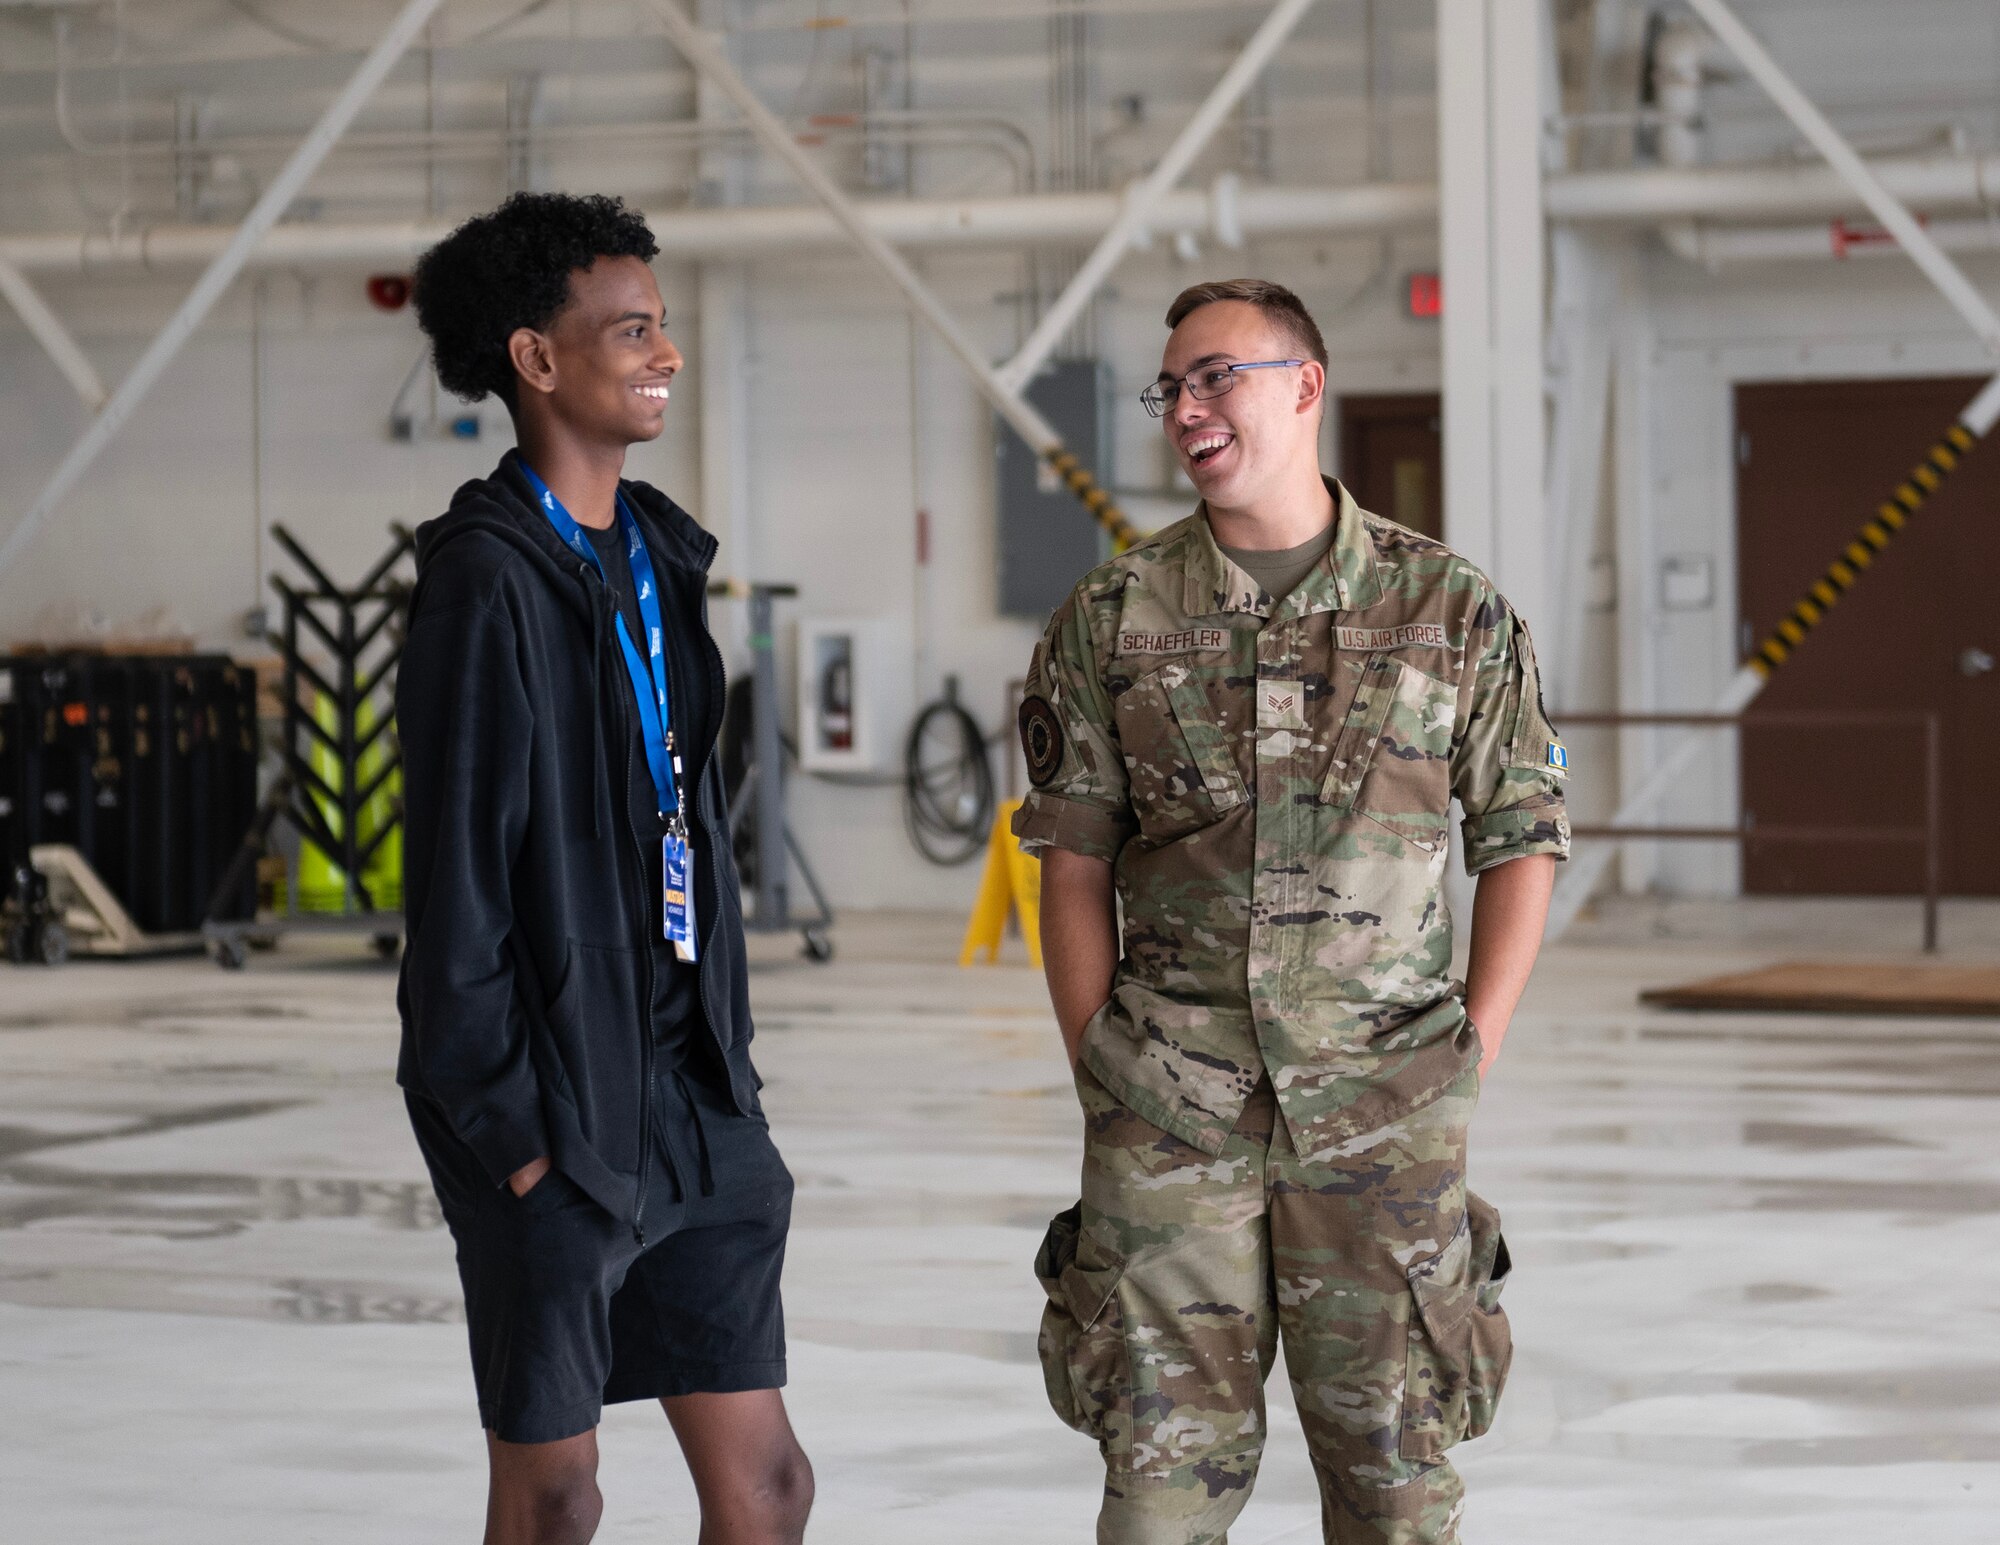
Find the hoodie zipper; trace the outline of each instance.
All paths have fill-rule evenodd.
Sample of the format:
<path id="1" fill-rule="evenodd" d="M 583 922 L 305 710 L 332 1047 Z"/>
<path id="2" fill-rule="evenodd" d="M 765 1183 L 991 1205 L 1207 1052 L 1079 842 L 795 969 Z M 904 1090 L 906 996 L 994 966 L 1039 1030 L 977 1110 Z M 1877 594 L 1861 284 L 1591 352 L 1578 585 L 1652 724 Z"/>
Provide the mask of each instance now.
<path id="1" fill-rule="evenodd" d="M 619 701 L 621 789 L 620 818 L 631 839 L 641 881 L 639 911 L 647 937 L 641 953 L 644 988 L 642 999 L 642 1078 L 639 1133 L 640 1151 L 633 1233 L 638 1247 L 644 1249 L 643 1211 L 647 1190 L 653 1134 L 654 1041 L 652 1014 L 656 988 L 650 906 L 645 895 L 646 855 L 631 822 L 631 761 L 629 740 L 633 731 L 624 694 L 613 694 Z M 606 612 L 610 591 L 600 577 L 591 592 L 597 650 L 608 650 L 612 631 Z M 579 567 L 588 584 L 593 576 L 587 564 Z"/>

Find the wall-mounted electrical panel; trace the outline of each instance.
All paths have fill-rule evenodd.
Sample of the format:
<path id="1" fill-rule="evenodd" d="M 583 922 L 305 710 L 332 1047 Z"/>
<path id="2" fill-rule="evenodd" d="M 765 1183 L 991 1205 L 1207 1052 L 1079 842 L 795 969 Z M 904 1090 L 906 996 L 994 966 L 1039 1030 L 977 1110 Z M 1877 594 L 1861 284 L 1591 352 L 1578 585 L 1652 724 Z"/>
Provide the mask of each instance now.
<path id="1" fill-rule="evenodd" d="M 997 421 L 999 608 L 1002 614 L 1043 623 L 1078 580 L 1109 555 L 1108 539 L 1089 511 L 1012 429 Z M 1025 394 L 1102 486 L 1112 486 L 1108 371 L 1096 360 L 1064 360 L 1050 365 L 1029 384 Z"/>

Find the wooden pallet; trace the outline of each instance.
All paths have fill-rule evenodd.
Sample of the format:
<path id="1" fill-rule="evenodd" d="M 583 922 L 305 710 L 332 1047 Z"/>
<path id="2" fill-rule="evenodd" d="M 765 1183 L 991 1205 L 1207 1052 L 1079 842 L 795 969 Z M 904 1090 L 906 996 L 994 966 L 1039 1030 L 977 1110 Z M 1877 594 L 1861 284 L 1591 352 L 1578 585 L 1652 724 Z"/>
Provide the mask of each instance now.
<path id="1" fill-rule="evenodd" d="M 2000 967 L 1810 962 L 1788 962 L 1748 972 L 1723 975 L 1640 993 L 1640 1001 L 1650 1005 L 1688 1009 L 1869 1015 L 2000 1016 Z"/>

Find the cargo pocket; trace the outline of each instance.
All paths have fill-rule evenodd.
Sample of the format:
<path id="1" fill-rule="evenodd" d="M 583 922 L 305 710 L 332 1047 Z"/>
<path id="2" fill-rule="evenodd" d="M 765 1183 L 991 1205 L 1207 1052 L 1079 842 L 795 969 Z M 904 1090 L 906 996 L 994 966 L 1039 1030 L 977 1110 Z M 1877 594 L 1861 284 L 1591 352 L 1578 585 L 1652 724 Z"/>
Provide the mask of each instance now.
<path id="1" fill-rule="evenodd" d="M 1082 1213 L 1079 1202 L 1051 1220 L 1033 1267 L 1048 1299 L 1040 1324 L 1038 1351 L 1050 1404 L 1063 1423 L 1096 1439 L 1107 1450 L 1122 1425 L 1109 1420 L 1125 1398 L 1127 1362 L 1120 1316 L 1113 1301 L 1123 1268 L 1118 1265 L 1088 1269 L 1077 1264 Z"/>
<path id="2" fill-rule="evenodd" d="M 1490 1428 L 1511 1362 L 1512 1342 L 1506 1316 L 1498 1301 L 1511 1265 L 1496 1209 L 1468 1192 L 1466 1216 L 1450 1244 L 1438 1254 L 1410 1268 L 1408 1276 L 1414 1301 L 1410 1322 L 1400 1448 L 1404 1460 L 1434 1461 L 1457 1442 L 1482 1435 Z"/>
<path id="3" fill-rule="evenodd" d="M 1382 827 L 1427 854 L 1437 851 L 1447 840 L 1450 787 L 1449 759 L 1456 712 L 1455 689 L 1399 660 L 1377 652 L 1363 663 L 1354 699 L 1334 742 L 1329 768 L 1321 790 L 1321 805 L 1339 813 L 1350 813 Z"/>
<path id="4" fill-rule="evenodd" d="M 1138 677 L 1116 700 L 1118 738 L 1126 765 L 1129 796 L 1143 835 L 1155 841 L 1167 841 L 1202 829 L 1245 802 L 1248 794 L 1224 732 L 1192 667 L 1175 662 Z"/>

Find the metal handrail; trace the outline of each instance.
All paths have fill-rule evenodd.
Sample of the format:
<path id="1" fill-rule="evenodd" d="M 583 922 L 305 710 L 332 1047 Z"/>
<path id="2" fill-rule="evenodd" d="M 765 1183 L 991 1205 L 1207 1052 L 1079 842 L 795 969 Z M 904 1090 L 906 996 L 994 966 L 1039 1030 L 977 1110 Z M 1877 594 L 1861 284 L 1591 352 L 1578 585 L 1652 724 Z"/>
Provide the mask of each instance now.
<path id="1" fill-rule="evenodd" d="M 1923 951 L 1934 954 L 1938 947 L 1938 923 L 1942 876 L 1942 739 L 1940 714 L 1931 711 L 1835 710 L 1781 710 L 1750 714 L 1649 712 L 1637 713 L 1601 712 L 1557 713 L 1551 717 L 1562 726 L 1611 727 L 1683 726 L 1718 729 L 1771 728 L 1845 728 L 1859 726 L 1922 725 L 1924 733 L 1925 791 L 1924 818 L 1922 827 L 1769 825 L 1683 827 L 1572 824 L 1573 836 L 1619 840 L 1690 840 L 1733 841 L 1747 847 L 1753 843 L 1792 842 L 1893 842 L 1921 844 L 1924 850 Z"/>

